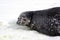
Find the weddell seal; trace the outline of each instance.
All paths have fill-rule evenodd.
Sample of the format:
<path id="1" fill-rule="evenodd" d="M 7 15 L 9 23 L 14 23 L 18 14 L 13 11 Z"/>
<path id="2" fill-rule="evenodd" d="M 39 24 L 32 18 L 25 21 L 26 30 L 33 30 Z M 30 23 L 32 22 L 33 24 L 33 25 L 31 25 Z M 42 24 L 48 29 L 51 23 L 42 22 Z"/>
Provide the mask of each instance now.
<path id="1" fill-rule="evenodd" d="M 60 36 L 60 7 L 56 7 L 47 9 L 42 10 L 32 11 L 28 11 L 21 13 L 19 17 L 18 18 L 17 24 L 26 26 L 30 27 L 31 30 L 35 30 L 39 32 L 40 33 L 51 36 Z"/>

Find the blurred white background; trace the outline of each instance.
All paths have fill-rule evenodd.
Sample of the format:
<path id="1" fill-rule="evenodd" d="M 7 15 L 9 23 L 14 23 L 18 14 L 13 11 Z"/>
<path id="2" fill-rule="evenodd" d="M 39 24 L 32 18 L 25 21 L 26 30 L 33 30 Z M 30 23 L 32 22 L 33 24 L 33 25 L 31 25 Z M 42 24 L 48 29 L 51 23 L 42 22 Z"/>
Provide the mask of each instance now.
<path id="1" fill-rule="evenodd" d="M 60 0 L 0 0 L 0 20 L 4 20 L 9 21 L 17 18 L 21 12 L 26 11 L 38 10 L 51 8 L 52 7 L 57 7 L 55 6 L 59 7 L 60 5 Z"/>
<path id="2" fill-rule="evenodd" d="M 20 27 L 15 24 L 16 21 L 13 20 L 17 20 L 17 19 L 20 13 L 24 12 L 24 11 L 34 11 L 34 10 L 42 10 L 42 9 L 48 9 L 48 8 L 52 8 L 52 7 L 60 7 L 60 0 L 0 0 L 0 20 L 6 21 L 5 23 L 3 22 L 5 25 L 3 25 L 3 27 L 0 25 L 0 40 L 60 40 L 60 37 L 47 37 L 47 36 L 40 35 L 39 33 L 33 31 L 28 31 L 28 30 L 19 30 L 19 31 L 15 30 L 14 29 L 4 28 L 7 27 L 9 21 L 10 22 L 10 27 L 14 28 L 15 27 L 16 28 L 16 27 Z M 23 29 L 25 28 L 23 27 Z M 5 37 L 5 39 L 3 37 Z M 1 24 L 1 21 L 0 21 Z M 14 21 L 14 22 L 13 21 Z M 7 22 L 7 23 L 6 23 Z M 1 27 L 2 27 L 2 28 Z M 10 38 L 9 38 L 10 37 Z M 7 38 L 8 38 L 8 39 Z"/>

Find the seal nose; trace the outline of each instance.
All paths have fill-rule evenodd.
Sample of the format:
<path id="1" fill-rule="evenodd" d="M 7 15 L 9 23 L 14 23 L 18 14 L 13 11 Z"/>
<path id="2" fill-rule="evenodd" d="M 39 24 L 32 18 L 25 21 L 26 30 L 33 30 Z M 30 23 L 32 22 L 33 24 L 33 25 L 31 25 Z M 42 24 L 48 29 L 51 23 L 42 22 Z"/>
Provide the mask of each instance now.
<path id="1" fill-rule="evenodd" d="M 17 21 L 16 23 L 19 24 L 21 23 Z"/>

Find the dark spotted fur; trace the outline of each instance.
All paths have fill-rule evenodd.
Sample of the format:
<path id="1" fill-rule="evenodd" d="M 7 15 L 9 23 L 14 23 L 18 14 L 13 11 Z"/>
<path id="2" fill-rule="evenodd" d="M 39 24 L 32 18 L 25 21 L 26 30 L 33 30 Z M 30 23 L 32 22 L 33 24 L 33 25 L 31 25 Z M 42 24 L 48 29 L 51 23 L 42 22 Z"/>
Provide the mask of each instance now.
<path id="1" fill-rule="evenodd" d="M 30 27 L 32 30 L 35 30 L 43 34 L 45 34 L 50 36 L 60 36 L 60 7 L 54 7 L 55 8 L 45 9 L 45 10 L 38 10 L 38 11 L 27 11 L 27 12 L 23 12 L 19 17 L 20 17 L 22 14 L 25 14 L 25 17 L 27 17 L 30 21 L 28 24 L 24 26 L 27 26 Z M 19 21 L 17 21 L 17 24 L 19 24 L 20 25 L 20 22 L 19 21 L 20 21 L 20 19 L 18 19 Z M 25 22 L 26 22 L 26 21 Z M 19 22 L 19 23 L 18 22 Z M 22 25 L 23 25 L 23 24 Z"/>

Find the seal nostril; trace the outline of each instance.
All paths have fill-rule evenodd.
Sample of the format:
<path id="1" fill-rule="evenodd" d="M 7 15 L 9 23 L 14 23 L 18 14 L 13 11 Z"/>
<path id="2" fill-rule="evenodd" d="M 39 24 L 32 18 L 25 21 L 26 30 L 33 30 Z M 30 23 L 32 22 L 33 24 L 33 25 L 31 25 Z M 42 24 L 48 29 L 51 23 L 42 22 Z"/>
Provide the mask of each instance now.
<path id="1" fill-rule="evenodd" d="M 17 24 L 21 23 L 17 21 Z"/>

